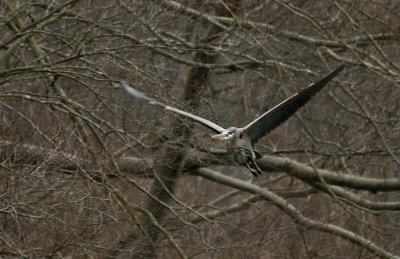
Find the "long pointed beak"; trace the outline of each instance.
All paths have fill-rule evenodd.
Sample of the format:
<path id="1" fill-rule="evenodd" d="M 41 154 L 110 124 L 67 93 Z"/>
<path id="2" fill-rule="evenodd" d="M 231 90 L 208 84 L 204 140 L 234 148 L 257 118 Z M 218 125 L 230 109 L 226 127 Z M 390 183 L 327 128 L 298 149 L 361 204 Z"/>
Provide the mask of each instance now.
<path id="1" fill-rule="evenodd" d="M 213 135 L 211 137 L 212 139 L 221 140 L 226 140 L 227 139 L 225 134 L 223 133 L 215 135 Z"/>

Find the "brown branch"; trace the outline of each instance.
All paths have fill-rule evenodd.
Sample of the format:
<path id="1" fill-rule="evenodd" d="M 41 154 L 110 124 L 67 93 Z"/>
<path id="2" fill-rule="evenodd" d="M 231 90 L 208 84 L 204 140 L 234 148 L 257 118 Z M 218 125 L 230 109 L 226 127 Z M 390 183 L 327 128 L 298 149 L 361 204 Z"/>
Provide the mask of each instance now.
<path id="1" fill-rule="evenodd" d="M 331 192 L 338 198 L 350 204 L 350 205 L 354 205 L 362 208 L 360 209 L 365 209 L 375 211 L 400 211 L 400 202 L 378 202 L 369 200 L 361 197 L 355 194 L 340 187 L 336 186 L 327 186 L 323 184 L 319 183 L 310 183 L 312 185 L 328 194 L 331 194 Z"/>
<path id="2" fill-rule="evenodd" d="M 75 155 L 59 151 L 54 149 L 28 144 L 15 143 L 4 141 L 0 143 L 0 160 L 15 164 L 17 163 L 21 164 L 40 164 L 44 162 L 52 169 L 67 172 L 69 173 L 83 169 L 88 172 L 94 173 L 98 173 L 96 167 L 90 159 L 85 159 Z M 118 166 L 119 172 L 123 173 L 139 175 L 146 175 L 153 167 L 153 161 L 131 156 L 129 157 L 120 157 L 116 159 Z M 112 168 L 112 161 L 104 161 L 103 165 L 107 168 Z"/>
<path id="3" fill-rule="evenodd" d="M 253 184 L 230 177 L 220 174 L 212 170 L 204 168 L 200 168 L 197 173 L 201 176 L 218 183 L 258 195 L 265 200 L 270 202 L 290 217 L 293 221 L 302 226 L 311 229 L 335 235 L 351 242 L 359 246 L 367 249 L 371 253 L 383 258 L 394 258 L 397 256 L 375 244 L 372 240 L 367 239 L 355 233 L 338 226 L 313 220 L 305 216 L 291 204 L 281 197 L 267 190 Z"/>
<path id="4" fill-rule="evenodd" d="M 190 17 L 200 18 L 211 23 L 219 26 L 224 29 L 224 25 L 227 26 L 234 26 L 239 25 L 245 28 L 257 28 L 266 29 L 278 35 L 284 36 L 291 40 L 297 41 L 307 45 L 312 45 L 330 47 L 344 47 L 343 43 L 333 40 L 329 40 L 319 39 L 304 35 L 294 32 L 282 29 L 266 23 L 254 22 L 247 20 L 242 19 L 209 15 L 203 13 L 189 7 L 183 5 L 171 0 L 162 0 L 161 5 L 165 6 L 186 15 Z M 366 36 L 357 36 L 350 38 L 341 40 L 347 44 L 355 43 L 360 44 L 360 43 L 372 40 L 395 40 L 399 38 L 399 36 L 395 34 L 380 33 Z"/>
<path id="5" fill-rule="evenodd" d="M 243 211 L 251 207 L 255 203 L 264 199 L 258 195 L 254 195 L 238 203 L 222 208 L 218 209 L 208 212 L 204 212 L 200 215 L 196 215 L 192 214 L 192 215 L 188 217 L 187 221 L 194 223 L 198 223 L 204 221 L 206 218 L 210 220 L 214 219 L 230 214 L 237 212 Z M 314 188 L 311 189 L 295 191 L 284 191 L 278 192 L 278 195 L 284 198 L 303 198 L 317 192 Z"/>
<path id="6" fill-rule="evenodd" d="M 335 172 L 323 169 L 316 169 L 291 159 L 266 155 L 258 162 L 261 168 L 266 171 L 282 171 L 305 182 L 312 183 L 319 182 L 320 177 L 328 184 L 354 189 L 372 191 L 370 192 L 385 191 L 383 192 L 400 190 L 400 179 L 396 178 L 385 179 L 381 179 L 350 175 L 343 172 Z M 13 163 L 21 161 L 27 164 L 38 164 L 44 161 L 56 170 L 75 171 L 83 168 L 87 171 L 96 172 L 95 167 L 90 160 L 83 159 L 77 156 L 52 149 L 37 146 L 29 144 L 17 144 L 10 142 L 4 141 L 0 143 L 0 157 L 1 161 L 8 161 Z M 133 176 L 152 176 L 154 167 L 154 161 L 150 159 L 139 158 L 132 156 L 122 156 L 115 159 L 119 172 Z M 216 160 L 204 156 L 204 154 L 195 152 L 189 152 L 190 154 L 185 160 L 184 168 L 194 170 L 206 164 L 220 164 L 222 157 Z M 112 168 L 111 161 L 102 161 L 107 168 Z M 225 159 L 230 159 L 226 156 Z"/>
<path id="7" fill-rule="evenodd" d="M 400 190 L 400 179 L 396 178 L 384 179 L 380 179 L 358 176 L 349 175 L 343 172 L 343 173 L 334 172 L 322 169 L 315 170 L 311 167 L 291 159 L 271 156 L 264 156 L 258 162 L 261 169 L 268 168 L 274 168 L 285 172 L 292 176 L 293 176 L 306 182 L 319 182 L 320 177 L 328 184 L 341 186 L 354 189 L 367 190 L 372 192 L 383 191 L 391 191 Z"/>

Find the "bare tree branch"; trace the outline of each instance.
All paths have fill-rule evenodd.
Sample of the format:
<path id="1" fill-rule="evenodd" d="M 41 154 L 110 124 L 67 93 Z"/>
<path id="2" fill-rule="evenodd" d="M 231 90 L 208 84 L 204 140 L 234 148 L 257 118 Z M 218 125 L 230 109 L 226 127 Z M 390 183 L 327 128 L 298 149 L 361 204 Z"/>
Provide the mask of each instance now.
<path id="1" fill-rule="evenodd" d="M 264 199 L 272 203 L 293 219 L 298 224 L 305 228 L 314 229 L 342 237 L 343 238 L 367 249 L 372 253 L 383 258 L 394 258 L 398 256 L 378 246 L 370 240 L 366 239 L 359 235 L 338 226 L 326 223 L 315 221 L 305 216 L 291 204 L 289 203 L 281 197 L 267 190 L 243 181 L 226 176 L 209 169 L 202 168 L 197 171 L 199 175 L 213 181 L 220 183 L 255 194 L 259 195 Z"/>

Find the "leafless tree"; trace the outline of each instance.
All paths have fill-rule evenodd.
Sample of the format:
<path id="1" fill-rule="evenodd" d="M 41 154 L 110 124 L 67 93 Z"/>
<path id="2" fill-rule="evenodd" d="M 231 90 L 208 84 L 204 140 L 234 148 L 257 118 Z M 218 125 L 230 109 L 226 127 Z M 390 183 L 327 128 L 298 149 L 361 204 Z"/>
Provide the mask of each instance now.
<path id="1" fill-rule="evenodd" d="M 396 258 L 400 256 L 399 148 L 400 88 L 399 2 L 395 0 L 377 1 L 232 0 L 86 1 L 5 1 L 0 1 L 0 106 L 1 210 L 0 254 L 5 257 L 35 258 L 39 257 L 140 258 L 312 258 Z M 265 173 L 255 180 L 245 168 L 235 164 L 227 153 L 224 144 L 211 141 L 208 130 L 192 122 L 145 105 L 126 94 L 118 82 L 125 81 L 153 98 L 217 122 L 226 127 L 244 125 L 298 90 L 316 80 L 343 60 L 351 60 L 350 65 L 303 109 L 256 145 L 263 157 L 258 164 Z"/>

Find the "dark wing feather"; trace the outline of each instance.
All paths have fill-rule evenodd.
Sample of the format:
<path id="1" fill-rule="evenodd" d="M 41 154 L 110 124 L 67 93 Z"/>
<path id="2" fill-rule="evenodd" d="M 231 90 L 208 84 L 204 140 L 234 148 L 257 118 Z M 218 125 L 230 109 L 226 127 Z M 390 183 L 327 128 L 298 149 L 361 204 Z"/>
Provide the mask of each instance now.
<path id="1" fill-rule="evenodd" d="M 164 111 L 173 112 L 180 115 L 187 117 L 201 124 L 218 133 L 222 133 L 225 129 L 218 125 L 208 120 L 192 114 L 178 109 L 164 104 L 148 97 L 143 94 L 130 86 L 125 82 L 121 82 L 122 85 L 127 92 L 133 96 L 144 101 L 145 101 L 149 104 L 155 106 L 164 110 Z"/>
<path id="2" fill-rule="evenodd" d="M 343 62 L 334 69 L 328 74 L 322 78 L 306 87 L 306 88 L 291 96 L 262 115 L 247 125 L 244 130 L 249 136 L 251 140 L 252 144 L 255 144 L 258 140 L 277 127 L 285 121 L 290 117 L 299 109 L 303 106 L 317 93 L 332 79 L 337 75 L 344 69 L 348 62 Z"/>

